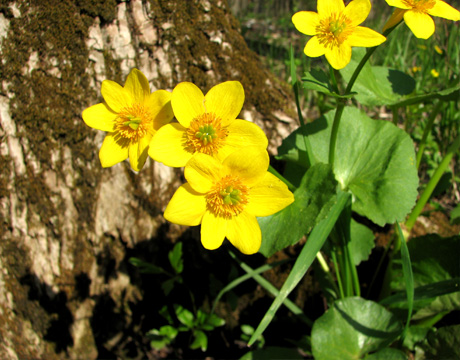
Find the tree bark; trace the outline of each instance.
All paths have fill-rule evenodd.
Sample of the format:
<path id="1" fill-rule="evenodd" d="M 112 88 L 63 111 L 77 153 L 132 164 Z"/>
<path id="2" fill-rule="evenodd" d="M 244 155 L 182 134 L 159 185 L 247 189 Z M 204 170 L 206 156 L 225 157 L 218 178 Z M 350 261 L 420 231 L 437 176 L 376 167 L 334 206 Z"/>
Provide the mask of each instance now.
<path id="1" fill-rule="evenodd" d="M 205 92 L 218 83 L 227 80 L 240 80 L 244 87 L 247 100 L 240 118 L 255 122 L 264 129 L 269 139 L 271 152 L 295 126 L 289 90 L 263 68 L 256 55 L 249 50 L 239 32 L 239 24 L 229 11 L 226 0 L 133 0 L 125 3 L 112 0 L 49 0 L 15 1 L 1 0 L 0 5 L 1 88 L 0 93 L 0 203 L 1 229 L 0 242 L 0 358 L 93 359 L 104 356 L 122 343 L 130 341 L 127 332 L 139 330 L 140 319 L 133 316 L 135 306 L 143 301 L 144 290 L 129 265 L 130 255 L 144 253 L 153 261 L 165 256 L 165 249 L 181 235 L 185 228 L 167 224 L 161 214 L 171 196 L 182 181 L 180 169 L 172 169 L 149 160 L 143 170 L 136 175 L 126 162 L 104 169 L 99 165 L 98 152 L 105 133 L 86 127 L 81 118 L 82 109 L 102 101 L 100 86 L 103 79 L 111 79 L 123 84 L 128 73 L 135 66 L 149 78 L 152 89 L 172 89 L 180 81 L 192 81 Z M 137 357 L 147 358 L 148 344 L 137 344 Z M 192 246 L 200 247 L 198 239 Z"/>

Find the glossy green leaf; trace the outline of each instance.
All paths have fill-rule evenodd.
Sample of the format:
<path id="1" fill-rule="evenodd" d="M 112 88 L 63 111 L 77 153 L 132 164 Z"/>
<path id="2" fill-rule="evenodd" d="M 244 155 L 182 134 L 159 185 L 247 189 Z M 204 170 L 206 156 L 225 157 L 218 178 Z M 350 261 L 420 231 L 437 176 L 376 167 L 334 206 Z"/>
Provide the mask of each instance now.
<path id="1" fill-rule="evenodd" d="M 168 257 L 171 265 L 177 274 L 180 274 L 183 270 L 182 248 L 182 243 L 178 242 L 174 247 L 168 254 Z"/>
<path id="2" fill-rule="evenodd" d="M 427 359 L 460 359 L 460 348 L 459 344 L 460 334 L 460 325 L 453 325 L 440 328 L 435 331 L 430 333 L 427 338 L 427 342 L 425 346 L 423 346 L 425 353 Z"/>
<path id="3" fill-rule="evenodd" d="M 418 178 L 415 162 L 415 153 L 413 143 L 409 135 L 388 121 L 374 120 L 368 117 L 364 112 L 352 107 L 345 107 L 338 133 L 336 153 L 333 171 L 343 190 L 350 191 L 353 195 L 352 209 L 360 214 L 365 216 L 380 226 L 398 221 L 403 221 L 408 212 L 414 207 L 418 192 Z M 314 155 L 318 161 L 326 163 L 328 159 L 329 142 L 334 115 L 333 111 L 307 125 L 306 130 L 309 136 Z M 305 149 L 302 138 L 302 128 L 287 137 L 278 150 L 279 159 L 295 162 L 302 165 L 305 157 Z"/>
<path id="4" fill-rule="evenodd" d="M 333 306 L 315 322 L 312 331 L 312 350 L 315 360 L 358 359 L 369 353 L 377 351 L 386 347 L 392 343 L 400 334 L 402 330 L 401 324 L 393 314 L 377 303 L 356 297 L 349 297 L 335 302 Z"/>
<path id="5" fill-rule="evenodd" d="M 208 343 L 208 340 L 206 335 L 203 331 L 199 330 L 195 330 L 197 331 L 194 331 L 194 339 L 190 346 L 191 349 L 196 349 L 200 348 L 202 351 L 206 351 Z"/>
<path id="6" fill-rule="evenodd" d="M 188 310 L 184 308 L 180 305 L 176 305 L 175 308 L 176 315 L 178 319 L 181 323 L 189 328 L 193 328 L 194 326 L 194 317 L 193 313 Z"/>
<path id="7" fill-rule="evenodd" d="M 451 280 L 455 283 L 460 276 L 459 258 L 460 250 L 460 236 L 455 236 L 448 238 L 443 238 L 436 234 L 433 234 L 411 239 L 407 244 L 411 257 L 415 288 L 426 286 L 427 291 L 434 291 L 433 286 L 428 286 L 438 283 L 445 285 L 449 285 L 446 281 Z M 421 319 L 433 316 L 444 311 L 460 310 L 460 288 L 457 281 L 457 292 L 452 293 L 430 299 L 428 296 L 421 298 L 415 297 L 414 306 L 415 313 L 412 319 Z M 392 275 L 391 288 L 395 291 L 401 291 L 405 289 L 405 281 L 402 272 L 401 260 L 395 259 L 392 265 Z M 393 303 L 392 307 L 398 307 L 405 308 L 407 304 L 402 304 L 398 305 Z M 416 291 L 416 295 L 424 295 Z"/>
<path id="8" fill-rule="evenodd" d="M 262 233 L 262 244 L 259 252 L 268 257 L 277 251 L 296 243 L 301 239 L 303 235 L 308 234 L 314 225 L 324 218 L 333 204 L 336 198 L 336 191 L 337 183 L 331 170 L 329 165 L 317 163 L 308 170 L 302 180 L 301 184 L 294 193 L 295 201 L 291 205 L 279 212 L 271 216 L 258 218 Z"/>
<path id="9" fill-rule="evenodd" d="M 391 105 L 400 101 L 403 97 L 412 93 L 415 88 L 415 82 L 412 77 L 398 70 L 388 68 L 379 66 L 371 66 L 368 61 L 361 71 L 352 89 L 357 92 L 356 98 L 362 105 L 372 106 Z M 357 48 L 353 50 L 352 58 L 348 66 L 340 71 L 345 81 L 348 82 L 365 53 L 364 49 Z"/>
<path id="10" fill-rule="evenodd" d="M 367 260 L 372 250 L 375 246 L 375 237 L 373 231 L 366 226 L 357 222 L 352 219 L 351 224 L 350 233 L 351 231 L 351 241 L 349 247 L 351 251 L 351 255 L 354 265 L 359 265 L 363 261 Z"/>

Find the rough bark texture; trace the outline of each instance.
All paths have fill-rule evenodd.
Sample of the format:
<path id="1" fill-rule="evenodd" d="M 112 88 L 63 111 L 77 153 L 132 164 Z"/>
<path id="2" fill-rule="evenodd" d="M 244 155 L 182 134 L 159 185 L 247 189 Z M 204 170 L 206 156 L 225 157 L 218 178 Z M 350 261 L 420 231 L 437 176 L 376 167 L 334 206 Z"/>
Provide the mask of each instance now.
<path id="1" fill-rule="evenodd" d="M 100 84 L 106 78 L 123 83 L 131 68 L 138 67 L 149 79 L 152 89 L 171 89 L 180 81 L 191 81 L 205 91 L 219 82 L 234 79 L 242 82 L 246 95 L 245 107 L 240 117 L 255 122 L 267 132 L 271 151 L 295 125 L 291 117 L 289 92 L 263 69 L 255 54 L 249 51 L 239 32 L 239 26 L 223 0 L 133 0 L 125 3 L 112 0 L 47 0 L 15 1 L 1 0 L 0 5 L 1 86 L 0 93 L 0 221 L 0 359 L 33 358 L 52 359 L 67 358 L 92 359 L 104 356 L 100 349 L 110 349 L 128 338 L 127 332 L 134 331 L 140 320 L 133 315 L 132 308 L 143 300 L 144 292 L 128 268 L 128 259 L 135 251 L 164 257 L 163 245 L 175 240 L 185 229 L 165 223 L 162 214 L 165 205 L 181 181 L 181 170 L 168 168 L 150 160 L 139 174 L 132 172 L 126 162 L 107 169 L 101 168 L 97 154 L 105 133 L 88 128 L 81 119 L 82 109 L 101 101 Z"/>

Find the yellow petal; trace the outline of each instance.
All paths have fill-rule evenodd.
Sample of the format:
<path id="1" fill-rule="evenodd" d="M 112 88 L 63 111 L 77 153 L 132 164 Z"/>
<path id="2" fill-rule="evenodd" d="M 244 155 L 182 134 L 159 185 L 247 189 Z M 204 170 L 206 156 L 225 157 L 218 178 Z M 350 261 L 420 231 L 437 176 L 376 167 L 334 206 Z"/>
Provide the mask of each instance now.
<path id="1" fill-rule="evenodd" d="M 348 26 L 356 26 L 360 24 L 365 21 L 369 14 L 371 9 L 371 4 L 369 0 L 353 0 L 348 4 L 344 10 L 344 14 L 351 22 Z"/>
<path id="2" fill-rule="evenodd" d="M 211 156 L 203 153 L 196 153 L 188 162 L 184 170 L 184 176 L 190 184 L 192 188 L 201 193 L 205 193 L 209 191 L 215 182 L 221 179 L 222 163 Z"/>
<path id="3" fill-rule="evenodd" d="M 122 87 L 117 83 L 113 81 L 109 80 L 103 80 L 101 87 L 101 93 L 105 101 L 112 111 L 119 113 L 122 108 L 132 105 L 134 101 L 134 99 L 131 94 Z"/>
<path id="4" fill-rule="evenodd" d="M 386 0 L 387 4 L 391 6 L 402 9 L 410 9 L 413 7 L 408 4 L 410 3 L 404 0 Z"/>
<path id="5" fill-rule="evenodd" d="M 302 11 L 295 13 L 292 17 L 292 21 L 297 30 L 304 34 L 312 36 L 317 33 L 316 28 L 320 23 L 320 18 L 318 13 L 310 11 Z"/>
<path id="6" fill-rule="evenodd" d="M 201 90 L 195 85 L 189 82 L 181 82 L 173 90 L 171 100 L 172 107 L 176 118 L 181 125 L 188 128 L 191 121 L 199 115 L 205 112 L 204 103 L 204 96 Z"/>
<path id="7" fill-rule="evenodd" d="M 124 87 L 125 90 L 130 93 L 135 103 L 143 104 L 145 98 L 147 98 L 150 94 L 150 87 L 147 79 L 143 73 L 137 69 L 132 69 L 127 78 Z"/>
<path id="8" fill-rule="evenodd" d="M 210 250 L 214 250 L 220 247 L 224 241 L 227 230 L 227 219 L 220 217 L 216 217 L 212 212 L 206 211 L 204 215 L 202 220 L 201 231 L 201 240 L 202 244 L 206 249 Z"/>
<path id="9" fill-rule="evenodd" d="M 267 172 L 262 180 L 250 189 L 250 200 L 245 209 L 249 213 L 255 216 L 269 216 L 283 209 L 289 205 L 294 201 L 294 196 L 284 183 L 271 173 Z"/>
<path id="10" fill-rule="evenodd" d="M 428 14 L 439 17 L 444 18 L 449 20 L 458 21 L 460 20 L 460 12 L 456 9 L 449 5 L 443 1 L 437 0 L 433 7 L 434 8 L 432 8 L 428 10 Z"/>
<path id="11" fill-rule="evenodd" d="M 147 133 L 145 136 L 139 139 L 139 142 L 132 142 L 129 146 L 129 158 L 132 169 L 136 171 L 140 171 L 143 167 L 148 156 L 148 152 L 150 140 L 151 140 L 152 136 Z"/>
<path id="12" fill-rule="evenodd" d="M 243 212 L 236 216 L 232 217 L 231 221 L 228 221 L 227 233 L 226 235 L 228 239 L 238 250 L 247 255 L 256 253 L 260 249 L 261 243 L 261 232 L 260 227 L 256 219 L 256 217 L 243 211 Z"/>
<path id="13" fill-rule="evenodd" d="M 174 116 L 172 109 L 171 102 L 171 93 L 165 90 L 158 90 L 147 96 L 145 104 L 146 106 L 154 117 L 153 129 L 157 131 L 160 127 L 170 122 Z"/>
<path id="14" fill-rule="evenodd" d="M 230 154 L 222 163 L 223 167 L 222 172 L 223 176 L 229 175 L 238 176 L 246 186 L 252 186 L 262 180 L 269 166 L 269 157 L 266 148 L 254 146 L 239 149 Z"/>
<path id="15" fill-rule="evenodd" d="M 333 68 L 339 70 L 345 67 L 350 62 L 351 58 L 351 47 L 347 43 L 343 43 L 343 44 L 339 46 L 335 46 L 331 49 L 326 49 L 325 57 Z"/>
<path id="16" fill-rule="evenodd" d="M 101 163 L 102 167 L 110 167 L 128 158 L 128 148 L 129 142 L 123 140 L 120 136 L 115 133 L 108 133 L 105 138 L 99 152 L 99 156 Z"/>
<path id="17" fill-rule="evenodd" d="M 318 57 L 324 55 L 326 51 L 326 49 L 323 44 L 320 44 L 317 36 L 313 36 L 307 43 L 304 49 L 304 52 L 307 56 L 312 57 Z"/>
<path id="18" fill-rule="evenodd" d="M 206 201 L 203 195 L 196 192 L 192 189 L 188 183 L 186 183 L 178 188 L 168 204 L 164 214 L 164 218 L 169 221 L 176 224 L 190 226 L 195 226 L 200 224 L 206 209 Z"/>
<path id="19" fill-rule="evenodd" d="M 228 125 L 231 121 L 235 120 L 242 109 L 245 97 L 243 87 L 239 81 L 228 81 L 212 87 L 206 95 L 204 105 L 206 112 L 215 114 L 222 119 L 222 125 L 224 126 Z"/>
<path id="20" fill-rule="evenodd" d="M 383 33 L 387 30 L 399 24 L 403 19 L 404 14 L 406 11 L 407 10 L 397 9 L 396 9 L 383 27 L 382 32 Z"/>
<path id="21" fill-rule="evenodd" d="M 155 160 L 171 167 L 184 167 L 193 154 L 190 152 L 186 151 L 184 146 L 185 138 L 184 138 L 186 130 L 183 126 L 177 123 L 171 123 L 163 126 L 156 132 L 151 141 L 148 152 L 149 156 Z"/>
<path id="22" fill-rule="evenodd" d="M 255 124 L 245 120 L 234 120 L 227 128 L 229 132 L 227 138 L 225 138 L 225 145 L 221 148 L 219 150 L 216 156 L 219 160 L 223 161 L 226 157 L 238 149 L 249 146 L 258 146 L 265 149 L 268 145 L 268 140 L 265 134 L 261 128 Z"/>
<path id="23" fill-rule="evenodd" d="M 89 127 L 100 130 L 110 132 L 114 131 L 114 121 L 118 115 L 115 112 L 111 111 L 109 107 L 104 103 L 100 103 L 85 109 L 82 114 L 82 117 L 84 121 Z"/>
<path id="24" fill-rule="evenodd" d="M 410 29 L 417 38 L 427 39 L 434 33 L 435 29 L 435 25 L 433 19 L 428 15 L 417 11 L 409 10 L 405 12 L 404 17 L 405 22 Z"/>
<path id="25" fill-rule="evenodd" d="M 318 0 L 317 3 L 317 9 L 318 13 L 321 18 L 328 18 L 331 14 L 335 13 L 339 13 L 343 11 L 345 7 L 343 0 Z"/>
<path id="26" fill-rule="evenodd" d="M 355 47 L 372 47 L 377 46 L 384 42 L 386 39 L 385 37 L 377 32 L 366 27 L 362 27 L 358 26 L 358 27 L 354 28 L 353 33 L 349 35 L 346 41 L 350 46 Z"/>

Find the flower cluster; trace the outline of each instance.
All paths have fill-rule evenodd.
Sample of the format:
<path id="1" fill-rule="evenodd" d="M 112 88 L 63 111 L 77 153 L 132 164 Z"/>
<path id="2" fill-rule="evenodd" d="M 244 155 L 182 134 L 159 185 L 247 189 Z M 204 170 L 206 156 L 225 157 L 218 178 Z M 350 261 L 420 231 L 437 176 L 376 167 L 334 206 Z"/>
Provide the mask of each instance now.
<path id="1" fill-rule="evenodd" d="M 291 21 L 300 32 L 313 37 L 307 43 L 303 52 L 310 57 L 318 57 L 324 55 L 334 69 L 342 69 L 351 61 L 351 47 L 375 47 L 387 40 L 384 36 L 366 27 L 359 26 L 369 15 L 371 8 L 370 0 L 353 0 L 345 7 L 343 0 L 317 0 L 317 12 L 307 11 L 301 11 L 294 14 Z M 385 0 L 389 5 L 397 8 L 384 27 L 383 32 L 392 28 L 404 20 L 416 37 L 426 39 L 430 37 L 435 31 L 435 25 L 431 16 L 436 16 L 455 21 L 460 20 L 460 12 L 441 0 Z"/>
<path id="2" fill-rule="evenodd" d="M 268 141 L 264 133 L 257 125 L 245 120 L 236 119 L 244 104 L 244 89 L 239 81 L 228 81 L 215 86 L 205 95 L 194 84 L 187 82 L 180 83 L 170 92 L 160 90 L 150 93 L 148 81 L 138 69 L 132 69 L 123 88 L 113 81 L 105 80 L 102 84 L 101 92 L 105 102 L 85 109 L 82 118 L 88 126 L 108 132 L 99 153 L 102 166 L 109 167 L 128 158 L 133 169 L 137 171 L 141 170 L 148 156 L 171 167 L 185 167 L 184 173 L 187 183 L 181 186 L 173 196 L 165 211 L 164 218 L 176 224 L 193 226 L 201 224 L 201 242 L 206 249 L 216 249 L 227 239 L 244 254 L 255 254 L 261 246 L 262 236 L 256 217 L 272 215 L 294 202 L 294 196 L 283 182 L 267 171 L 269 166 L 269 159 L 267 151 Z M 171 122 L 174 116 L 178 122 Z"/>

